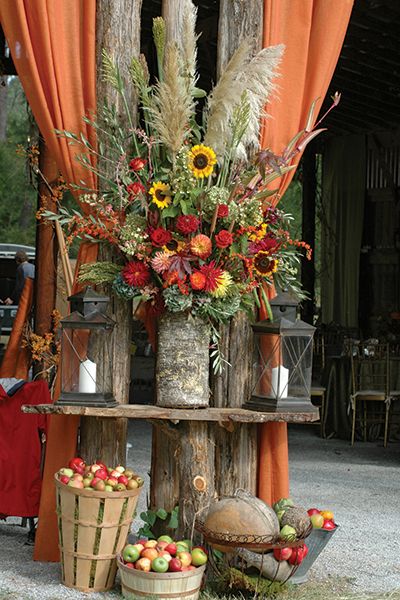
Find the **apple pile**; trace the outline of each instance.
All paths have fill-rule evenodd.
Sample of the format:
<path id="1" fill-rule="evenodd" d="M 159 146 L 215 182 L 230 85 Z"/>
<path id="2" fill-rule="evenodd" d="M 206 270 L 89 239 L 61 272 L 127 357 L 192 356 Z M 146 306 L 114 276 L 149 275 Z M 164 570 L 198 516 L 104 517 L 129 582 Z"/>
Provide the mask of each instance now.
<path id="1" fill-rule="evenodd" d="M 122 557 L 124 566 L 146 572 L 152 571 L 160 573 L 171 572 L 179 572 L 193 570 L 205 564 L 208 559 L 207 552 L 200 546 L 192 547 L 189 540 L 175 541 L 168 535 L 162 535 L 156 540 L 140 540 L 134 544 L 129 544 L 125 546 L 122 552 Z"/>
<path id="2" fill-rule="evenodd" d="M 102 461 L 96 461 L 95 463 L 88 465 L 79 457 L 74 457 L 69 462 L 67 467 L 63 467 L 57 472 L 56 476 L 59 481 L 64 484 L 74 488 L 91 490 L 103 492 L 119 492 L 127 490 L 131 490 L 142 487 L 144 483 L 143 479 L 137 475 L 130 469 L 119 465 L 114 468 L 107 467 Z"/>
<path id="3" fill-rule="evenodd" d="M 273 555 L 275 559 L 279 562 L 286 561 L 291 565 L 299 565 L 308 554 L 308 548 L 306 544 L 295 547 L 289 547 L 275 548 L 273 551 Z"/>
<path id="4" fill-rule="evenodd" d="M 337 525 L 334 520 L 334 515 L 332 511 L 327 511 L 323 510 L 321 511 L 316 508 L 311 508 L 306 512 L 308 512 L 313 528 L 318 529 L 331 530 L 336 529 Z"/>

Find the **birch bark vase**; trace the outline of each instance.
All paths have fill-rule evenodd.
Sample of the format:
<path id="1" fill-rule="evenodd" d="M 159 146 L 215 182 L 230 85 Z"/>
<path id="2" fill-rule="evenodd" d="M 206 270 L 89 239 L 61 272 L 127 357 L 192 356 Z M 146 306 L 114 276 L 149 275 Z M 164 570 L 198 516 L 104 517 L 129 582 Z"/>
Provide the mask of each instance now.
<path id="1" fill-rule="evenodd" d="M 207 407 L 209 403 L 209 349 L 210 333 L 209 326 L 202 319 L 196 318 L 184 312 L 166 313 L 159 319 L 157 362 L 156 360 L 156 402 L 158 406 L 174 408 L 194 408 Z"/>

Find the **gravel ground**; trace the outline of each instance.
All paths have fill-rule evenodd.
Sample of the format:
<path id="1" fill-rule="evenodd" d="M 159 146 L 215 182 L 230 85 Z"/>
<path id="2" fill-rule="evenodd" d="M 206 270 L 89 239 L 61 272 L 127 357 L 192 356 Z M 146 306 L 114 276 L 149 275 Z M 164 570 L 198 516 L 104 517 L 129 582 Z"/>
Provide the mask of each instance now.
<path id="1" fill-rule="evenodd" d="M 380 443 L 357 443 L 353 448 L 344 440 L 321 440 L 316 426 L 289 426 L 289 439 L 291 478 L 291 495 L 300 504 L 308 508 L 312 506 L 333 510 L 340 527 L 314 564 L 309 575 L 310 583 L 321 582 L 321 598 L 325 598 L 322 582 L 347 579 L 357 597 L 365 592 L 377 592 L 376 600 L 383 597 L 383 593 L 400 589 L 399 487 L 400 442 L 391 442 L 385 450 Z M 122 598 L 117 591 L 87 595 L 65 587 L 60 582 L 60 564 L 32 562 L 32 546 L 26 544 L 27 532 L 16 524 L 20 521 L 11 518 L 7 524 L 0 524 L 0 600 L 75 600 L 88 597 L 92 600 Z M 145 492 L 141 497 L 138 513 L 145 508 L 149 481 L 148 473 L 150 464 L 151 428 L 147 423 L 130 421 L 129 428 L 128 463 L 145 476 Z M 133 531 L 139 526 L 139 520 L 135 520 Z"/>

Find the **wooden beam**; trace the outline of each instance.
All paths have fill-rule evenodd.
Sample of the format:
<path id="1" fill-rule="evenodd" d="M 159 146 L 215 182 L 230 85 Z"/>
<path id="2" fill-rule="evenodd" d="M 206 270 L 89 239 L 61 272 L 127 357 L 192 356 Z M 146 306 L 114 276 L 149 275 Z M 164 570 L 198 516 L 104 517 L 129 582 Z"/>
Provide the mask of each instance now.
<path id="1" fill-rule="evenodd" d="M 317 182 L 316 177 L 316 159 L 314 146 L 311 143 L 306 149 L 302 159 L 303 174 L 302 181 L 302 240 L 309 244 L 313 250 L 311 260 L 303 259 L 301 269 L 301 283 L 303 288 L 310 297 L 302 302 L 302 319 L 306 322 L 313 324 L 315 292 L 315 219 L 316 197 Z"/>
<path id="2" fill-rule="evenodd" d="M 261 412 L 238 408 L 219 408 L 185 409 L 167 408 L 150 405 L 121 404 L 117 407 L 109 408 L 103 408 L 79 406 L 69 406 L 53 404 L 44 404 L 42 405 L 22 405 L 22 412 L 29 414 L 62 414 L 77 415 L 87 417 L 102 418 L 110 420 L 120 417 L 130 419 L 171 421 L 175 424 L 182 421 L 225 423 L 233 422 L 238 423 L 256 423 L 273 421 L 298 423 L 303 422 L 313 422 L 319 418 L 318 409 L 311 407 L 309 411 L 296 412 L 296 407 L 292 411 L 278 412 Z"/>

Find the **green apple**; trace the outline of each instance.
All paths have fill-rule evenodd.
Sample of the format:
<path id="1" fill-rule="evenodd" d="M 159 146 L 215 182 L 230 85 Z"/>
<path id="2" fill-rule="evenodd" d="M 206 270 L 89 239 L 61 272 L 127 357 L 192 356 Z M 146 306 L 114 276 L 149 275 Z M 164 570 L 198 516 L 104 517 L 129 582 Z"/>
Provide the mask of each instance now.
<path id="1" fill-rule="evenodd" d="M 131 562 L 133 563 L 140 558 L 140 551 L 138 547 L 134 545 L 130 544 L 126 545 L 123 551 L 122 556 L 125 562 Z"/>
<path id="2" fill-rule="evenodd" d="M 180 542 L 176 542 L 176 550 L 177 554 L 180 552 L 189 552 L 189 547 L 186 542 L 182 541 L 178 541 Z"/>
<path id="3" fill-rule="evenodd" d="M 310 518 L 313 528 L 322 528 L 325 520 L 322 514 L 312 514 Z"/>
<path id="4" fill-rule="evenodd" d="M 285 540 L 289 541 L 293 541 L 295 540 L 297 535 L 296 530 L 295 528 L 289 525 L 285 525 L 280 531 L 280 537 Z"/>
<path id="5" fill-rule="evenodd" d="M 151 569 L 156 572 L 160 573 L 164 573 L 168 571 L 169 566 L 169 562 L 163 557 L 157 557 L 152 560 L 151 565 Z"/>
<path id="6" fill-rule="evenodd" d="M 196 567 L 197 567 L 201 566 L 207 562 L 208 558 L 206 552 L 201 548 L 197 547 L 192 550 L 191 554 L 192 558 L 192 564 Z"/>

